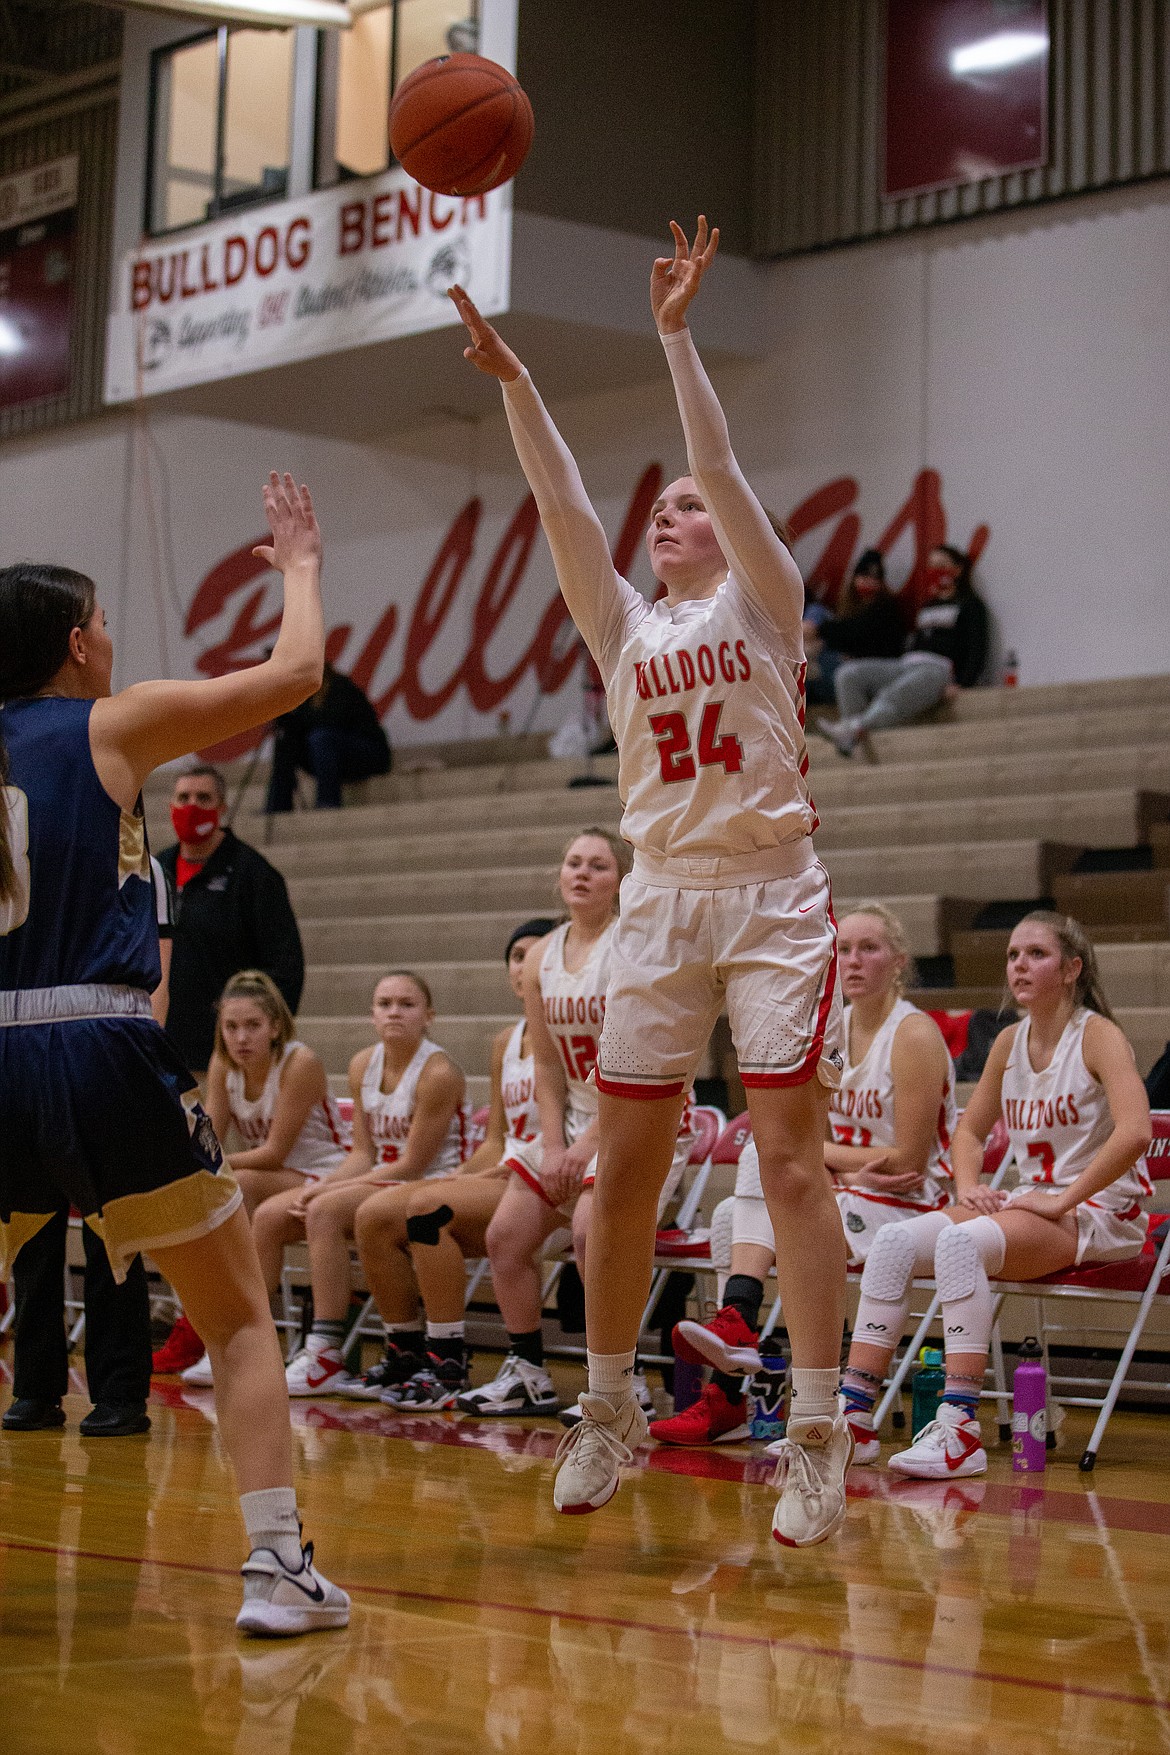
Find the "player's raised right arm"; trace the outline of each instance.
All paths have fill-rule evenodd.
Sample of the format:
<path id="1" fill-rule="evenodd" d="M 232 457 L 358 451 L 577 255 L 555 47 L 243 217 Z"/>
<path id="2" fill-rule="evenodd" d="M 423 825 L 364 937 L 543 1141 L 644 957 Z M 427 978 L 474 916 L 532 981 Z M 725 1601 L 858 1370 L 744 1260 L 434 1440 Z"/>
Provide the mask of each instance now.
<path id="1" fill-rule="evenodd" d="M 614 568 L 605 531 L 587 495 L 576 462 L 554 424 L 521 361 L 478 310 L 463 288 L 455 285 L 449 293 L 472 338 L 463 355 L 483 373 L 497 378 L 503 388 L 505 409 L 516 452 L 535 499 L 554 562 L 560 588 L 573 619 L 597 659 L 607 617 L 620 607 L 625 588 Z"/>
<path id="2" fill-rule="evenodd" d="M 320 589 L 321 537 L 308 489 L 272 472 L 262 492 L 272 540 L 253 551 L 284 575 L 284 606 L 280 630 L 270 658 L 258 665 L 204 681 L 161 680 L 134 685 L 94 704 L 91 722 L 91 743 L 99 775 L 112 796 L 134 796 L 149 772 L 160 763 L 259 726 L 300 704 L 321 685 L 324 657 L 324 623 Z"/>

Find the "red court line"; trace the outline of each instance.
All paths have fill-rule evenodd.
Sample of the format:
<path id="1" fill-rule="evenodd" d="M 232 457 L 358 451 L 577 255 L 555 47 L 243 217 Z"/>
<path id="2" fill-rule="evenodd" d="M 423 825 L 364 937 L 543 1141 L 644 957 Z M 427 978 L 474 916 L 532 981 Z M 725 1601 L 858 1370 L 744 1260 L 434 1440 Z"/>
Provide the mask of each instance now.
<path id="1" fill-rule="evenodd" d="M 371 1584 L 341 1584 L 348 1591 L 434 1606 L 494 1612 L 576 1624 L 673 1636 L 692 1642 L 697 1639 L 722 1644 L 861 1663 L 883 1668 L 947 1676 L 1163 1711 L 1170 1703 L 1161 1696 L 1139 1695 L 1063 1682 L 1021 1677 L 995 1671 L 854 1651 L 839 1647 L 703 1627 L 679 1627 L 626 1618 L 476 1598 L 465 1599 L 449 1595 Z M 145 1564 L 207 1576 L 238 1577 L 236 1569 L 179 1561 L 121 1555 L 49 1545 L 0 1539 L 0 1549 L 136 1566 Z"/>

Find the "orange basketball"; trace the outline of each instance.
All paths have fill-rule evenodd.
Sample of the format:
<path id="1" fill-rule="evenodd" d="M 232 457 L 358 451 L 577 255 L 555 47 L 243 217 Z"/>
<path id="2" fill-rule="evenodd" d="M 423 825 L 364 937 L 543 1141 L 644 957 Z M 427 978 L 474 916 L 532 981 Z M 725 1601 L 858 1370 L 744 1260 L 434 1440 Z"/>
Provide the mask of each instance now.
<path id="1" fill-rule="evenodd" d="M 530 101 L 512 74 L 501 66 L 476 54 L 457 53 L 427 61 L 410 74 L 395 91 L 389 113 L 390 145 L 396 159 L 413 179 L 434 192 L 455 196 L 477 195 L 497 187 L 516 175 L 532 144 L 535 126 Z"/>

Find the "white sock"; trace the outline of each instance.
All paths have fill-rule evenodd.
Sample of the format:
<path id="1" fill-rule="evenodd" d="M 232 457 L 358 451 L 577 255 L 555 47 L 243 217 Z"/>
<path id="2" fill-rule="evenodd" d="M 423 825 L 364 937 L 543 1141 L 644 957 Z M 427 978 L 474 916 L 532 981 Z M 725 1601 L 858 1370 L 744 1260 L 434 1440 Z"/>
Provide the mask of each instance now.
<path id="1" fill-rule="evenodd" d="M 280 1487 L 253 1491 L 241 1495 L 240 1503 L 251 1550 L 266 1548 L 272 1550 L 290 1571 L 300 1571 L 302 1564 L 301 1533 L 294 1488 Z"/>
<path id="2" fill-rule="evenodd" d="M 434 1323 L 427 1319 L 426 1326 L 426 1336 L 431 1339 L 463 1339 L 465 1326 L 463 1320 L 447 1323 Z"/>
<path id="3" fill-rule="evenodd" d="M 791 1371 L 791 1394 L 790 1419 L 819 1418 L 835 1418 L 837 1414 L 840 1371 L 838 1366 L 813 1369 L 794 1366 Z"/>
<path id="4" fill-rule="evenodd" d="M 635 1367 L 635 1349 L 627 1352 L 612 1354 L 587 1353 L 589 1392 L 604 1397 L 615 1408 L 632 1398 L 633 1392 L 633 1378 Z"/>
<path id="5" fill-rule="evenodd" d="M 420 1323 L 417 1317 L 409 1321 L 396 1323 L 392 1322 L 383 1322 L 383 1328 L 387 1337 L 403 1334 L 418 1334 L 420 1330 Z"/>

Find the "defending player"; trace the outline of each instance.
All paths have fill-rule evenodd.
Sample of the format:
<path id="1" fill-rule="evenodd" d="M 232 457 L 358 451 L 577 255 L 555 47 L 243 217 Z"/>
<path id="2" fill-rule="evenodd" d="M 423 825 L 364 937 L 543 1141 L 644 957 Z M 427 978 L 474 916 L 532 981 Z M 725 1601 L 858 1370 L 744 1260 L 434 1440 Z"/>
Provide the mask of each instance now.
<path id="1" fill-rule="evenodd" d="M 946 1207 L 953 1181 L 949 1155 L 956 1122 L 953 1066 L 937 1023 L 902 997 L 909 956 L 901 921 L 882 903 L 861 904 L 840 922 L 838 941 L 842 992 L 848 1003 L 844 1014 L 845 1064 L 841 1084 L 830 1099 L 829 1136 L 824 1148 L 851 1261 L 863 1263 L 880 1228 L 909 1214 Z M 760 1185 L 758 1154 L 750 1141 L 739 1159 L 735 1196 L 724 1205 L 731 1210 L 730 1274 L 722 1307 L 707 1326 L 684 1320 L 674 1330 L 675 1356 L 717 1368 L 699 1401 L 672 1418 L 651 1424 L 651 1435 L 660 1442 L 691 1445 L 733 1441 L 746 1435 L 742 1377 L 758 1368 L 757 1330 L 766 1277 L 774 1258 L 774 1236 Z M 871 1460 L 863 1451 L 874 1435 L 855 1426 L 855 1461 Z M 712 1241 L 725 1230 L 714 1217 Z"/>
<path id="2" fill-rule="evenodd" d="M 152 681 L 111 694 L 113 648 L 91 579 L 65 568 L 21 564 L 0 571 L 0 755 L 6 809 L 0 815 L 0 1124 L 0 1269 L 65 1197 L 100 1230 L 117 1277 L 139 1251 L 150 1253 L 187 1308 L 216 1365 L 218 1427 L 234 1466 L 251 1553 L 243 1569 L 245 1597 L 236 1625 L 253 1633 L 287 1634 L 347 1624 L 349 1599 L 314 1570 L 311 1544 L 303 1549 L 292 1478 L 291 1435 L 280 1353 L 242 1201 L 191 1079 L 151 1016 L 150 993 L 160 982 L 158 944 L 140 793 L 152 768 L 213 740 L 235 736 L 288 711 L 320 686 L 324 646 L 320 588 L 320 537 L 308 491 L 272 473 L 263 494 L 273 540 L 255 552 L 284 575 L 284 613 L 270 659 L 208 681 Z"/>
<path id="3" fill-rule="evenodd" d="M 393 1184 L 452 1174 L 467 1156 L 469 1119 L 463 1072 L 427 1034 L 434 1015 L 431 992 L 423 979 L 406 970 L 383 975 L 375 987 L 371 1011 L 379 1042 L 355 1055 L 348 1070 L 353 1103 L 353 1137 L 350 1151 L 334 1171 L 312 1185 L 274 1196 L 255 1213 L 254 1226 L 261 1263 L 270 1293 L 278 1288 L 285 1245 L 304 1236 L 309 1246 L 314 1307 L 312 1329 L 285 1373 L 290 1396 L 330 1396 L 351 1383 L 339 1348 L 346 1332 L 351 1290 L 350 1245 L 359 1208 Z"/>
<path id="4" fill-rule="evenodd" d="M 318 1055 L 295 1039 L 295 1022 L 282 995 L 270 977 L 260 970 L 245 970 L 232 977 L 219 1001 L 214 1049 L 208 1073 L 207 1108 L 219 1139 L 224 1140 L 233 1125 L 246 1146 L 228 1159 L 250 1217 L 267 1200 L 284 1191 L 299 1190 L 329 1174 L 344 1160 L 350 1144 L 350 1128 L 342 1120 Z M 204 1386 L 213 1382 L 211 1361 L 206 1353 L 180 1374 L 187 1385 Z"/>
<path id="5" fill-rule="evenodd" d="M 851 1423 L 866 1420 L 906 1322 L 912 1278 L 933 1271 L 942 1303 L 947 1379 L 938 1417 L 917 1434 L 910 1448 L 890 1459 L 890 1467 L 906 1475 L 946 1479 L 985 1472 L 986 1461 L 977 1414 L 993 1323 L 992 1277 L 1027 1281 L 1080 1264 L 1125 1260 L 1142 1252 L 1148 1226 L 1139 1201 L 1151 1191 L 1140 1160 L 1151 1138 L 1148 1100 L 1129 1044 L 1112 1017 L 1101 989 L 1093 946 L 1075 920 L 1041 910 L 1026 916 L 1010 935 L 1007 964 L 1008 986 L 1023 1019 L 1000 1034 L 956 1131 L 952 1152 L 957 1204 L 880 1230 L 867 1259 L 844 1392 Z M 980 1183 L 984 1140 L 1002 1113 L 1021 1181 L 1010 1193 Z"/>
<path id="6" fill-rule="evenodd" d="M 841 1070 L 841 1016 L 829 883 L 810 846 L 816 817 L 805 783 L 802 615 L 804 592 L 798 568 L 736 463 L 718 401 L 691 342 L 685 315 L 718 244 L 701 218 L 694 244 L 673 224 L 675 255 L 654 264 L 650 301 L 674 382 L 691 472 L 668 486 L 653 507 L 648 540 L 652 568 L 667 594 L 651 606 L 614 571 L 606 537 L 574 464 L 521 363 L 458 287 L 452 294 L 472 337 L 465 357 L 501 382 L 514 443 L 538 504 L 564 598 L 606 681 L 610 720 L 619 746 L 624 835 L 635 845 L 634 870 L 625 882 L 598 1066 L 600 1146 L 586 1279 L 590 1374 L 583 1419 L 565 1439 L 553 1499 L 562 1512 L 585 1512 L 605 1505 L 647 1424 L 631 1390 L 637 1332 L 649 1286 L 658 1195 L 671 1161 L 684 1096 L 717 1014 L 726 1001 L 760 1154 L 762 1182 L 777 1236 L 779 1278 L 794 1354 L 792 1418 L 777 1469 L 776 1539 L 798 1547 L 822 1540 L 842 1523 L 851 1437 L 837 1406 L 838 1361 L 844 1313 L 845 1249 L 822 1154 L 828 1098 Z"/>

